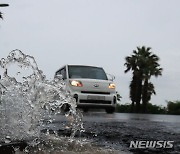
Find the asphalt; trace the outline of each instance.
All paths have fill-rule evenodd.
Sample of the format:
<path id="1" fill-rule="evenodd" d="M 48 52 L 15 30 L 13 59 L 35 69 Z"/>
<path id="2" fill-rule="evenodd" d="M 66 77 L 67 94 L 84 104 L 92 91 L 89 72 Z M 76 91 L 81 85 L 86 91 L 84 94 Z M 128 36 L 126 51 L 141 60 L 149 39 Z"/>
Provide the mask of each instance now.
<path id="1" fill-rule="evenodd" d="M 56 118 L 56 119 L 50 127 L 48 127 L 50 136 L 48 140 L 44 141 L 40 141 L 40 144 L 36 147 L 28 146 L 29 150 L 28 153 L 47 154 L 45 153 L 70 154 L 87 154 L 91 153 L 98 154 L 130 154 L 128 153 L 135 154 L 180 154 L 180 123 L 175 122 L 159 121 L 153 121 L 145 119 L 118 119 L 113 116 L 115 115 L 99 114 L 93 116 L 90 114 L 85 114 L 83 120 L 84 128 L 85 132 L 77 132 L 74 138 L 70 141 L 68 138 L 70 137 L 71 133 L 70 129 L 66 129 L 61 126 L 67 122 L 60 118 Z M 144 149 L 136 148 L 130 148 L 130 141 L 173 141 L 173 148 L 142 148 Z M 26 143 L 22 141 L 23 142 L 16 142 L 11 144 L 7 144 L 0 147 L 0 154 L 9 154 L 14 153 L 12 147 L 19 147 L 18 154 L 25 152 L 21 152 L 25 149 Z M 42 134 L 47 134 L 47 128 L 42 128 Z M 56 139 L 58 135 L 60 139 Z M 52 137 L 56 134 L 55 138 Z"/>

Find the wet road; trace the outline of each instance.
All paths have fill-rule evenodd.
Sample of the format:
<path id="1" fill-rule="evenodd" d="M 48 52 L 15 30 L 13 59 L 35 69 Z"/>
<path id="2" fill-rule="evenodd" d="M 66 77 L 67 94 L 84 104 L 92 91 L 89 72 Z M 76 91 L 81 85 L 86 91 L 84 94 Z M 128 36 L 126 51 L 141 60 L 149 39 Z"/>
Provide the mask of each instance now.
<path id="1" fill-rule="evenodd" d="M 9 152 L 9 154 L 22 154 L 26 153 L 35 154 L 45 154 L 49 153 L 56 154 L 158 154 L 180 154 L 180 116 L 166 115 L 137 114 L 127 114 L 121 113 L 107 114 L 104 112 L 90 112 L 86 113 L 83 113 L 83 123 L 85 131 L 83 132 L 77 132 L 72 141 L 70 137 L 71 131 L 66 127 L 70 119 L 67 119 L 63 114 L 54 116 L 54 121 L 49 123 L 47 118 L 44 122 L 40 139 L 37 140 L 38 144 L 35 146 L 27 145 L 26 142 L 17 143 L 12 145 L 9 144 L 0 148 L 0 153 L 5 153 Z M 169 141 L 173 141 L 173 148 L 130 148 L 130 141 L 162 141 L 166 142 Z M 24 152 L 25 148 L 29 152 Z M 17 149 L 18 145 L 21 149 Z M 16 149 L 15 151 L 14 146 Z"/>
<path id="2" fill-rule="evenodd" d="M 127 114 L 121 113 L 107 114 L 104 112 L 89 112 L 87 113 L 83 113 L 83 120 L 85 132 L 81 133 L 81 138 L 84 138 L 91 142 L 93 145 L 109 150 L 109 149 L 113 150 L 118 153 L 131 153 L 140 154 L 144 153 L 148 154 L 155 153 L 168 153 L 173 154 L 180 153 L 180 116 L 168 115 L 162 115 L 140 114 Z M 131 141 L 173 141 L 173 148 L 147 148 L 143 149 L 137 148 L 139 149 L 131 148 L 129 147 Z M 68 133 L 62 129 L 60 125 L 63 119 L 61 115 L 55 117 L 56 119 L 50 127 L 59 130 L 59 136 L 68 135 Z M 78 138 L 80 135 L 75 136 Z"/>

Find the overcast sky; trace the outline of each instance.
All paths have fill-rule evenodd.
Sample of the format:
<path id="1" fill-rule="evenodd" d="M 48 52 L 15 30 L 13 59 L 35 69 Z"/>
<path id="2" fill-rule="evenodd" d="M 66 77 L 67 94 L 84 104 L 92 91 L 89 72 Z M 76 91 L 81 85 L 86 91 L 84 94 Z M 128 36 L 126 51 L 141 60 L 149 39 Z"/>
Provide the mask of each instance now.
<path id="1" fill-rule="evenodd" d="M 131 55 L 133 50 L 138 46 L 152 47 L 152 52 L 160 57 L 160 64 L 163 69 L 163 76 L 152 80 L 156 89 L 157 95 L 152 97 L 151 103 L 161 105 L 166 105 L 165 100 L 175 100 L 180 99 L 180 11 L 180 0 L 90 0 L 12 0 L 0 0 L 0 3 L 9 3 L 9 7 L 0 9 L 3 12 L 4 20 L 0 20 L 0 58 L 6 57 L 11 50 L 20 49 L 26 54 L 34 56 L 40 69 L 44 72 L 48 79 L 52 79 L 56 70 L 65 64 L 79 64 L 101 66 L 107 72 L 116 76 L 116 82 L 118 90 L 122 96 L 122 103 L 130 102 L 129 97 L 129 84 L 131 80 L 131 73 L 124 74 L 124 69 L 125 57 Z"/>

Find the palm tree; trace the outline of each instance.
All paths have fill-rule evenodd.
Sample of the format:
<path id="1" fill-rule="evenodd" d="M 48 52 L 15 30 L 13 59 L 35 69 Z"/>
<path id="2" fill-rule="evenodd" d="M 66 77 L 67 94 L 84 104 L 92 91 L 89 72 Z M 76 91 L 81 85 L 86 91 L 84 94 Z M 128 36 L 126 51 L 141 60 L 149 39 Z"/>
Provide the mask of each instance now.
<path id="1" fill-rule="evenodd" d="M 0 18 L 3 19 L 2 13 L 0 11 Z"/>
<path id="2" fill-rule="evenodd" d="M 150 82 L 148 84 L 147 97 L 147 99 L 148 103 L 151 99 L 152 94 L 156 95 L 155 89 L 154 85 Z"/>
<path id="3" fill-rule="evenodd" d="M 131 108 L 131 112 L 135 112 L 134 111 L 138 113 L 139 111 L 140 113 L 140 104 L 141 98 L 142 88 L 142 84 L 141 75 L 138 74 L 138 71 L 137 73 L 133 73 L 134 75 L 133 74 L 132 80 L 129 87 L 130 87 L 130 98 L 132 102 Z"/>
<path id="4" fill-rule="evenodd" d="M 0 7 L 5 7 L 9 6 L 9 4 L 0 4 Z M 0 18 L 3 19 L 2 12 L 0 12 Z"/>
<path id="5" fill-rule="evenodd" d="M 141 48 L 138 49 L 141 50 L 142 54 L 142 62 L 141 60 L 143 75 L 144 84 L 143 87 L 142 96 L 143 110 L 141 111 L 146 112 L 147 110 L 147 104 L 149 100 L 150 102 L 151 96 L 152 94 L 156 94 L 154 89 L 154 85 L 151 83 L 149 83 L 150 78 L 153 76 L 158 77 L 160 75 L 162 75 L 162 68 L 160 68 L 160 66 L 158 62 L 159 61 L 159 57 L 151 52 L 150 53 L 151 48 L 145 48 L 144 46 Z"/>
<path id="6" fill-rule="evenodd" d="M 132 80 L 129 87 L 130 89 L 130 98 L 132 102 L 131 107 L 131 111 L 130 109 L 131 113 L 134 113 L 134 110 L 136 99 L 137 92 L 136 94 L 137 91 L 136 90 L 137 83 L 136 80 L 136 76 L 134 76 L 133 75 Z"/>
<path id="7" fill-rule="evenodd" d="M 142 89 L 142 81 L 143 75 L 141 70 L 140 70 L 138 65 L 139 61 L 139 55 L 137 51 L 135 49 L 132 56 L 129 56 L 125 58 L 126 62 L 124 65 L 126 66 L 126 68 L 125 73 L 129 72 L 131 70 L 133 73 L 132 82 L 131 80 L 130 89 L 130 98 L 132 102 L 132 106 L 131 111 L 134 112 L 134 105 L 136 102 L 136 112 L 138 113 L 140 110 L 140 105 Z"/>
<path id="8" fill-rule="evenodd" d="M 151 48 L 150 47 L 146 48 L 145 46 L 140 47 L 137 47 L 137 51 L 135 50 L 133 51 L 133 55 L 125 58 L 126 62 L 125 63 L 126 68 L 125 73 L 129 72 L 131 70 L 133 74 L 133 77 L 130 86 L 130 96 L 132 103 L 132 109 L 133 107 L 134 102 L 136 102 L 136 112 L 139 112 L 140 110 L 140 103 L 142 99 L 143 105 L 143 112 L 146 112 L 146 109 L 148 101 L 150 101 L 152 93 L 153 94 L 155 94 L 154 85 L 151 83 L 149 83 L 151 76 L 155 76 L 156 77 L 160 75 L 162 75 L 162 68 L 160 68 L 160 66 L 158 62 L 159 60 L 158 56 L 157 56 L 151 52 L 150 53 Z"/>

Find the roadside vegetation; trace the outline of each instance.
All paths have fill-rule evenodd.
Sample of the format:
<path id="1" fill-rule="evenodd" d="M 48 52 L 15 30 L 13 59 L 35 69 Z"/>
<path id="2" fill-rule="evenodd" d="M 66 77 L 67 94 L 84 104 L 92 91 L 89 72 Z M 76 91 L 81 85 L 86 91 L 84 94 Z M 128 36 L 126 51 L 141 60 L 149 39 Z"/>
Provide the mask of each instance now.
<path id="1" fill-rule="evenodd" d="M 125 57 L 125 64 L 124 64 L 126 68 L 124 72 L 126 73 L 131 72 L 132 74 L 132 79 L 129 86 L 129 97 L 131 101 L 131 103 L 117 105 L 116 111 L 118 112 L 127 113 L 141 113 L 162 114 L 173 114 L 180 115 L 180 102 L 179 100 L 175 101 L 167 101 L 167 106 L 165 107 L 151 104 L 150 102 L 151 98 L 152 95 L 156 95 L 155 87 L 151 80 L 152 77 L 157 77 L 162 75 L 163 70 L 160 66 L 159 62 L 160 58 L 155 54 L 151 52 L 151 48 L 149 47 L 141 46 L 143 47 L 137 47 L 137 49 L 133 51 L 132 55 Z"/>
<path id="2" fill-rule="evenodd" d="M 180 100 L 176 100 L 178 101 L 167 101 L 167 105 L 166 107 L 162 106 L 154 105 L 150 103 L 147 103 L 147 109 L 146 113 L 151 114 L 167 114 L 180 115 Z M 132 105 L 131 103 L 128 103 L 124 104 L 118 104 L 116 108 L 116 112 L 125 113 L 132 113 Z M 141 103 L 140 108 L 143 108 L 143 106 Z"/>
<path id="3" fill-rule="evenodd" d="M 9 6 L 9 4 L 0 4 L 0 7 L 5 7 Z M 1 14 L 3 14 L 0 10 L 0 18 L 3 19 L 3 15 Z"/>
<path id="4" fill-rule="evenodd" d="M 131 71 L 132 75 L 132 79 L 129 86 L 130 92 L 129 91 L 129 96 L 131 100 L 131 105 L 130 112 L 143 113 L 147 113 L 148 111 L 149 103 L 151 99 L 152 94 L 156 94 L 154 85 L 151 81 L 152 76 L 157 77 L 162 75 L 162 70 L 163 70 L 160 66 L 159 61 L 159 57 L 151 52 L 151 48 L 149 47 L 141 46 L 143 47 L 136 47 L 138 48 L 132 52 L 134 53 L 130 56 L 125 57 L 125 64 L 124 64 L 126 68 L 124 72 L 126 73 Z"/>
<path id="5" fill-rule="evenodd" d="M 178 101 L 168 101 L 167 104 L 167 109 L 169 114 L 173 114 L 180 115 L 180 100 L 176 100 Z"/>

